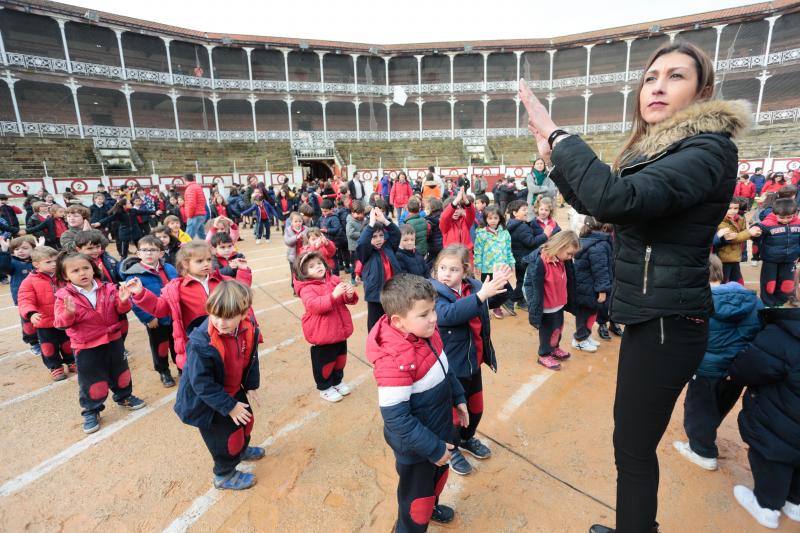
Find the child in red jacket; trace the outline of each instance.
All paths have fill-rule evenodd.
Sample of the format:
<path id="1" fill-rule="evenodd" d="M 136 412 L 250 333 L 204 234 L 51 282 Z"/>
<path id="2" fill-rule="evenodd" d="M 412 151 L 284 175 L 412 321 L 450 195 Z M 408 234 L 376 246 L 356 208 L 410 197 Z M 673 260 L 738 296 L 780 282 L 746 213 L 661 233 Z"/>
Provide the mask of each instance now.
<path id="1" fill-rule="evenodd" d="M 36 330 L 41 350 L 42 361 L 49 370 L 54 381 L 60 381 L 67 378 L 64 369 L 65 364 L 70 372 L 77 372 L 70 340 L 64 332 L 54 326 L 54 313 L 55 293 L 60 284 L 55 276 L 58 251 L 48 246 L 38 246 L 30 253 L 34 270 L 21 282 L 18 293 L 18 311 L 22 318 L 30 322 Z"/>
<path id="2" fill-rule="evenodd" d="M 337 250 L 336 246 L 333 242 L 326 238 L 319 228 L 310 228 L 304 237 L 304 244 L 299 252 L 299 256 L 311 252 L 319 252 L 322 256 L 329 269 L 335 269 L 335 257 Z"/>
<path id="3" fill-rule="evenodd" d="M 305 313 L 302 319 L 302 327 L 305 338 L 311 345 L 312 372 L 322 399 L 332 402 L 338 402 L 351 391 L 343 381 L 343 371 L 347 358 L 347 338 L 353 333 L 353 325 L 350 313 L 346 306 L 356 304 L 358 300 L 354 285 L 343 282 L 328 271 L 324 258 L 321 253 L 313 251 L 299 256 L 295 266 L 296 278 L 295 287 L 305 306 Z"/>
<path id="4" fill-rule="evenodd" d="M 470 234 L 470 230 L 475 221 L 476 216 L 474 207 L 465 193 L 462 187 L 452 202 L 448 202 L 441 214 L 439 225 L 442 235 L 442 243 L 444 248 L 452 244 L 461 244 L 467 247 L 470 252 L 470 259 L 472 258 L 473 242 Z"/>
<path id="5" fill-rule="evenodd" d="M 56 267 L 56 276 L 65 285 L 57 291 L 54 312 L 54 326 L 65 330 L 77 355 L 78 365 L 79 400 L 82 410 L 84 433 L 93 433 L 99 429 L 99 413 L 103 410 L 110 386 L 113 393 L 113 399 L 120 406 L 130 410 L 136 410 L 145 406 L 144 402 L 132 394 L 131 374 L 124 352 L 120 316 L 131 310 L 130 291 L 126 284 L 117 289 L 116 285 L 100 281 L 100 271 L 92 259 L 81 253 L 66 253 L 60 255 Z"/>

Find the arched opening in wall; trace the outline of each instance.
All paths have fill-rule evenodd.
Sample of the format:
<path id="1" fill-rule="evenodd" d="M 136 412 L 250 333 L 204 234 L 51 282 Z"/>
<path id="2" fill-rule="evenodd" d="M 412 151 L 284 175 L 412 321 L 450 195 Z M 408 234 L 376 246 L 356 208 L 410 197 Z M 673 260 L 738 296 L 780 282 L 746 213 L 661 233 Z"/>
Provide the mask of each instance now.
<path id="1" fill-rule="evenodd" d="M 454 59 L 454 83 L 483 82 L 483 55 L 472 53 L 457 54 Z"/>
<path id="2" fill-rule="evenodd" d="M 483 121 L 483 102 L 478 100 L 460 100 L 455 103 L 454 117 L 456 129 L 478 129 L 482 130 L 484 126 Z"/>
<path id="3" fill-rule="evenodd" d="M 282 52 L 275 50 L 267 50 L 255 49 L 251 54 L 251 59 L 253 74 L 253 79 L 258 80 L 285 81 L 285 71 L 284 60 Z"/>
<path id="4" fill-rule="evenodd" d="M 451 125 L 450 116 L 450 104 L 445 101 L 440 101 L 436 102 L 424 102 L 422 109 L 422 118 L 423 130 L 450 130 Z"/>
<path id="5" fill-rule="evenodd" d="M 119 51 L 115 33 L 108 28 L 70 21 L 65 24 L 65 31 L 69 48 L 70 57 L 72 61 L 120 66 Z"/>
<path id="6" fill-rule="evenodd" d="M 292 102 L 291 111 L 293 132 L 313 131 L 323 131 L 323 124 L 322 107 L 321 103 L 315 100 L 296 100 Z"/>
<path id="7" fill-rule="evenodd" d="M 387 121 L 386 108 L 384 104 L 379 102 L 362 102 L 359 106 L 359 127 L 361 132 L 383 132 L 387 131 Z"/>
<path id="8" fill-rule="evenodd" d="M 753 106 L 753 111 L 755 111 L 755 106 L 757 102 L 760 86 L 758 79 L 748 78 L 741 78 L 737 79 L 729 76 L 716 86 L 716 94 L 719 99 L 731 100 L 738 99 L 745 99 L 751 102 Z"/>
<path id="9" fill-rule="evenodd" d="M 676 42 L 682 41 L 691 43 L 702 49 L 713 62 L 715 52 L 717 31 L 713 28 L 704 28 L 704 29 L 684 31 L 680 32 L 675 38 Z"/>
<path id="10" fill-rule="evenodd" d="M 550 58 L 548 53 L 544 52 L 524 52 L 521 57 L 520 75 L 527 80 L 531 81 L 550 80 Z"/>
<path id="11" fill-rule="evenodd" d="M 419 131 L 419 122 L 418 105 L 408 100 L 404 106 L 396 105 L 392 105 L 390 109 L 391 117 L 391 128 L 392 132 L 399 131 Z"/>
<path id="12" fill-rule="evenodd" d="M 183 136 L 187 130 L 204 131 L 216 131 L 215 120 L 213 108 L 213 104 L 207 98 L 191 97 L 180 97 L 177 101 L 177 105 L 179 121 L 179 125 Z"/>
<path id="13" fill-rule="evenodd" d="M 152 93 L 144 93 L 134 92 L 131 96 L 131 107 L 136 128 L 175 129 L 174 113 L 171 98 L 164 94 Z"/>
<path id="14" fill-rule="evenodd" d="M 214 74 L 217 79 L 231 79 L 248 80 L 248 66 L 246 53 L 242 48 L 224 47 L 215 47 L 212 52 L 214 67 Z"/>
<path id="15" fill-rule="evenodd" d="M 359 56 L 357 60 L 357 73 L 359 85 L 386 85 L 385 62 L 381 57 L 367 56 Z"/>
<path id="16" fill-rule="evenodd" d="M 299 161 L 303 174 L 304 180 L 308 181 L 315 180 L 319 182 L 332 179 L 334 174 L 333 169 L 333 160 L 302 160 Z"/>
<path id="17" fill-rule="evenodd" d="M 607 93 L 596 93 L 591 96 L 589 100 L 588 115 L 588 124 L 615 123 L 621 121 L 623 112 L 623 95 L 619 92 L 611 92 Z"/>
<path id="18" fill-rule="evenodd" d="M 491 129 L 510 128 L 512 129 L 516 127 L 516 105 L 514 100 L 508 99 L 492 100 L 488 103 L 487 110 L 487 127 Z"/>
<path id="19" fill-rule="evenodd" d="M 90 87 L 80 87 L 77 92 L 82 121 L 84 126 L 108 126 L 129 127 L 130 123 L 127 113 L 127 105 L 124 95 L 118 90 Z"/>
<path id="20" fill-rule="evenodd" d="M 210 78 L 208 55 L 207 49 L 199 45 L 180 41 L 172 41 L 170 45 L 173 73 L 184 75 Z"/>
<path id="21" fill-rule="evenodd" d="M 602 44 L 593 47 L 591 51 L 590 75 L 598 75 L 625 72 L 627 49 L 627 45 L 623 40 L 609 44 Z"/>
<path id="22" fill-rule="evenodd" d="M 762 55 L 765 53 L 769 28 L 769 24 L 766 20 L 756 21 L 729 25 L 724 28 L 720 40 L 719 60 L 735 58 Z"/>
<path id="23" fill-rule="evenodd" d="M 578 77 L 586 75 L 587 57 L 587 50 L 583 47 L 578 48 L 560 49 L 555 53 L 554 62 L 553 79 Z"/>
<path id="24" fill-rule="evenodd" d="M 2 34 L 6 51 L 45 57 L 65 59 L 59 27 L 53 18 L 24 13 L 10 9 L 1 9 L 0 14 L 0 30 Z"/>
<path id="25" fill-rule="evenodd" d="M 133 69 L 140 69 L 158 72 L 168 72 L 169 68 L 164 41 L 156 37 L 129 32 L 122 33 L 122 40 L 125 57 L 126 67 Z"/>
<path id="26" fill-rule="evenodd" d="M 418 81 L 417 69 L 418 67 L 416 58 L 412 56 L 399 56 L 390 58 L 389 63 L 389 85 L 416 85 Z"/>
<path id="27" fill-rule="evenodd" d="M 800 72 L 784 72 L 779 74 L 775 74 L 766 81 L 762 100 L 761 111 L 775 111 L 795 108 L 800 107 Z"/>
<path id="28" fill-rule="evenodd" d="M 15 115 L 11 99 L 11 94 L 7 84 L 3 83 L 0 83 L 0 121 L 16 122 L 16 115 Z"/>
<path id="29" fill-rule="evenodd" d="M 432 56 L 426 56 L 422 58 L 422 84 L 438 84 L 449 83 L 450 79 L 449 72 L 449 57 L 444 55 L 436 55 Z"/>
<path id="30" fill-rule="evenodd" d="M 579 96 L 568 96 L 566 97 L 558 97 L 553 101 L 552 112 L 552 116 L 555 123 L 562 127 L 575 126 L 583 126 L 584 120 L 585 101 L 583 97 Z"/>
<path id="31" fill-rule="evenodd" d="M 352 102 L 340 101 L 333 101 L 326 104 L 327 131 L 350 131 L 355 132 L 356 128 L 355 115 L 355 107 Z"/>
<path id="32" fill-rule="evenodd" d="M 256 103 L 256 114 L 257 126 L 259 131 L 289 131 L 288 115 L 286 102 L 282 100 L 258 100 Z"/>
<path id="33" fill-rule="evenodd" d="M 291 51 L 288 56 L 289 80 L 301 82 L 320 82 L 320 67 L 318 55 L 316 53 L 304 51 Z"/>
<path id="34" fill-rule="evenodd" d="M 774 24 L 771 45 L 771 52 L 785 51 L 800 48 L 800 33 L 798 29 L 800 26 L 800 11 L 795 13 L 785 14 L 778 18 Z"/>
<path id="35" fill-rule="evenodd" d="M 644 69 L 647 61 L 652 54 L 662 45 L 669 43 L 669 37 L 665 35 L 651 35 L 650 37 L 638 38 L 633 41 L 631 46 L 630 63 L 630 70 L 635 71 Z"/>
<path id="36" fill-rule="evenodd" d="M 220 125 L 220 130 L 227 131 L 252 131 L 253 127 L 252 118 L 252 109 L 250 104 L 247 100 L 231 99 L 223 99 L 218 102 L 218 114 Z"/>
<path id="37" fill-rule="evenodd" d="M 513 81 L 516 77 L 516 56 L 512 53 L 493 53 L 488 56 L 487 65 L 487 81 Z"/>
<path id="38" fill-rule="evenodd" d="M 324 81 L 327 83 L 343 83 L 350 84 L 354 82 L 353 73 L 353 62 L 351 56 L 344 54 L 327 53 L 324 57 L 323 61 L 324 67 Z"/>

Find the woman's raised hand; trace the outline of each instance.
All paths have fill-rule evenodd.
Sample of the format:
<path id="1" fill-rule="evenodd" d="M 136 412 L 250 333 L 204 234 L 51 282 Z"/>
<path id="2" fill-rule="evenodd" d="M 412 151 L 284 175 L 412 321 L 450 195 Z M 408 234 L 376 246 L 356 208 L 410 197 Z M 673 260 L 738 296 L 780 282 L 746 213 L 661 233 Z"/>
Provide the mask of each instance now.
<path id="1" fill-rule="evenodd" d="M 524 79 L 519 79 L 519 86 L 518 95 L 528 114 L 528 129 L 535 136 L 540 156 L 549 160 L 550 148 L 547 141 L 549 136 L 557 127 L 551 118 L 546 108 L 533 93 L 527 83 Z"/>

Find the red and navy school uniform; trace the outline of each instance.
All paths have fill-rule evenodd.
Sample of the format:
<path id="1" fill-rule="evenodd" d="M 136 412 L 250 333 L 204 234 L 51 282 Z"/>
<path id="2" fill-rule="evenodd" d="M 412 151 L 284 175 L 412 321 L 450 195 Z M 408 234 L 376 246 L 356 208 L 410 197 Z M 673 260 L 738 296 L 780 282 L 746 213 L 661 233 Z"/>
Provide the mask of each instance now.
<path id="1" fill-rule="evenodd" d="M 214 462 L 213 473 L 218 476 L 225 476 L 231 473 L 239 463 L 250 441 L 254 419 L 244 426 L 237 425 L 228 415 L 238 402 L 249 403 L 245 392 L 259 388 L 260 376 L 258 355 L 259 331 L 254 320 L 245 317 L 233 335 L 221 335 L 207 318 L 190 333 L 186 348 L 188 356 L 179 386 L 174 410 L 182 422 L 198 428 Z M 247 407 L 252 417 L 252 409 Z"/>
<path id="2" fill-rule="evenodd" d="M 177 271 L 169 264 L 159 264 L 157 268 L 152 268 L 146 265 L 137 257 L 129 257 L 121 262 L 119 271 L 125 281 L 135 277 L 140 279 L 143 286 L 157 296 L 161 295 L 161 290 L 169 281 L 178 277 Z M 146 328 L 148 336 L 154 370 L 160 373 L 169 371 L 169 358 L 170 354 L 174 364 L 176 360 L 176 355 L 172 331 L 172 320 L 168 317 L 158 318 L 158 325 L 154 328 Z M 155 317 L 134 304 L 133 311 L 142 324 L 148 325 Z"/>
<path id="3" fill-rule="evenodd" d="M 57 232 L 55 217 L 49 216 L 43 216 L 35 214 L 30 217 L 29 224 L 26 224 L 26 232 L 34 235 L 38 237 L 44 237 L 46 245 L 60 251 L 60 236 Z"/>
<path id="4" fill-rule="evenodd" d="M 21 260 L 9 253 L 0 251 L 0 273 L 9 275 L 10 279 L 10 290 L 14 306 L 18 305 L 18 293 L 20 285 L 28 275 L 32 272 L 33 268 L 31 260 Z M 33 346 L 39 343 L 35 327 L 23 316 L 20 317 L 23 342 Z"/>
<path id="5" fill-rule="evenodd" d="M 759 225 L 762 231 L 762 235 L 753 241 L 754 257 L 758 254 L 762 262 L 760 281 L 760 295 L 765 307 L 779 307 L 788 301 L 794 290 L 794 277 L 795 265 L 800 257 L 800 217 L 795 216 L 788 224 L 779 224 L 776 214 L 770 213 Z"/>
<path id="6" fill-rule="evenodd" d="M 341 281 L 338 276 L 327 273 L 324 279 L 295 280 L 295 289 L 305 307 L 305 312 L 302 318 L 302 327 L 305 339 L 311 344 L 312 373 L 318 390 L 323 391 L 340 384 L 343 379 L 343 373 L 347 358 L 347 340 L 353 332 L 353 325 L 351 315 L 346 305 L 355 305 L 359 300 L 356 292 L 349 298 L 346 293 L 334 298 L 332 292 Z"/>
<path id="7" fill-rule="evenodd" d="M 65 364 L 75 364 L 73 348 L 66 333 L 54 324 L 55 293 L 61 286 L 54 276 L 46 274 L 34 270 L 21 282 L 18 293 L 18 312 L 24 320 L 29 322 L 32 315 L 38 313 L 40 317 L 38 324 L 35 326 L 43 363 L 51 371 L 61 368 Z"/>
<path id="8" fill-rule="evenodd" d="M 400 265 L 400 272 L 421 276 L 426 278 L 429 277 L 430 270 L 427 265 L 423 256 L 422 256 L 414 250 L 408 250 L 398 249 L 396 253 L 397 260 Z"/>
<path id="9" fill-rule="evenodd" d="M 377 384 L 380 410 L 384 423 L 384 437 L 394 453 L 398 475 L 398 514 L 396 532 L 421 532 L 426 530 L 433 511 L 447 479 L 448 465 L 438 466 L 434 463 L 441 459 L 446 450 L 446 444 L 452 437 L 452 407 L 465 402 L 463 388 L 451 369 L 437 330 L 431 338 L 426 339 L 405 333 L 391 326 L 385 314 L 370 331 L 367 341 L 366 355 L 374 366 L 373 371 Z"/>
<path id="10" fill-rule="evenodd" d="M 372 245 L 371 240 L 375 230 L 373 226 L 366 225 L 360 235 L 356 246 L 356 258 L 361 264 L 361 276 L 364 283 L 364 298 L 367 303 L 368 318 L 367 323 L 369 332 L 380 317 L 384 315 L 384 310 L 380 303 L 380 292 L 387 281 L 397 273 L 401 272 L 401 267 L 396 256 L 401 236 L 399 228 L 391 221 L 384 229 L 385 240 L 383 245 L 379 251 Z"/>
<path id="11" fill-rule="evenodd" d="M 539 356 L 548 356 L 559 347 L 564 319 L 564 311 L 575 312 L 574 296 L 575 290 L 575 272 L 572 260 L 563 262 L 554 258 L 541 256 L 541 249 L 537 249 L 523 260 L 528 264 L 523 285 L 523 291 L 529 307 L 528 314 L 530 324 L 539 330 Z"/>
<path id="12" fill-rule="evenodd" d="M 605 293 L 608 301 L 613 283 L 610 268 L 613 253 L 610 233 L 595 231 L 580 239 L 581 249 L 575 254 L 574 261 L 575 276 L 576 324 L 575 340 L 582 341 L 590 337 L 592 329 L 597 319 L 598 313 L 605 305 L 597 301 L 599 293 Z"/>
<path id="13" fill-rule="evenodd" d="M 212 255 L 212 269 L 218 271 L 223 275 L 233 277 L 237 275 L 238 268 L 233 268 L 229 265 L 231 260 L 237 258 L 245 258 L 244 254 L 238 253 L 234 253 L 228 258 L 215 254 Z"/>
<path id="14" fill-rule="evenodd" d="M 122 325 L 118 316 L 131 310 L 131 299 L 122 302 L 119 297 L 116 285 L 95 280 L 90 291 L 82 290 L 72 284 L 67 284 L 56 292 L 54 326 L 65 331 L 75 352 L 78 373 L 79 399 L 83 415 L 102 412 L 110 388 L 113 392 L 113 400 L 119 404 L 132 395 L 131 374 L 124 351 Z M 64 302 L 69 297 L 74 302 L 75 310 L 71 313 L 66 310 Z"/>

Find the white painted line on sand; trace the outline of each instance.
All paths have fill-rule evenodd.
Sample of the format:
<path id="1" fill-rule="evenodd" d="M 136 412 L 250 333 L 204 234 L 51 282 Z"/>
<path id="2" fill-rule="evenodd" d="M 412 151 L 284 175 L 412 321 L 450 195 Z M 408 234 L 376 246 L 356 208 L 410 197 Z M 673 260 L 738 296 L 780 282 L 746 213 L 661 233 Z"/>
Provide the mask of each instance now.
<path id="1" fill-rule="evenodd" d="M 20 357 L 32 355 L 32 351 L 28 348 L 14 353 L 7 354 L 0 356 L 0 362 L 4 362 L 12 360 Z"/>
<path id="2" fill-rule="evenodd" d="M 20 328 L 20 324 L 18 323 L 13 325 L 0 328 L 0 332 L 6 331 L 14 329 L 18 329 Z"/>
<path id="3" fill-rule="evenodd" d="M 53 382 L 43 387 L 4 401 L 0 403 L 0 409 L 2 409 L 38 396 L 63 385 L 69 382 L 75 382 L 78 380 L 69 379 Z"/>
<path id="4" fill-rule="evenodd" d="M 264 267 L 256 269 L 251 269 L 252 274 L 253 273 L 281 268 L 282 269 L 288 269 L 288 265 L 284 264 L 279 264 L 281 265 L 275 265 L 267 267 Z"/>
<path id="5" fill-rule="evenodd" d="M 285 301 L 266 308 L 260 309 L 255 311 L 255 314 L 259 314 L 265 312 L 277 309 L 300 302 L 301 299 L 295 298 L 290 300 Z"/>
<path id="6" fill-rule="evenodd" d="M 282 283 L 288 283 L 290 282 L 290 278 L 286 277 L 288 278 L 282 278 L 277 280 L 273 280 L 268 282 L 260 283 L 261 284 L 252 285 L 251 288 L 257 288 Z"/>
<path id="7" fill-rule="evenodd" d="M 502 421 L 507 421 L 516 410 L 545 382 L 554 374 L 551 372 L 544 374 L 536 374 L 526 383 L 521 386 L 506 402 L 498 415 L 498 419 Z"/>

